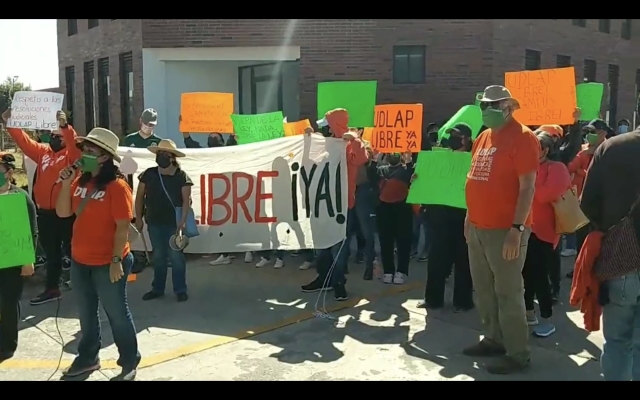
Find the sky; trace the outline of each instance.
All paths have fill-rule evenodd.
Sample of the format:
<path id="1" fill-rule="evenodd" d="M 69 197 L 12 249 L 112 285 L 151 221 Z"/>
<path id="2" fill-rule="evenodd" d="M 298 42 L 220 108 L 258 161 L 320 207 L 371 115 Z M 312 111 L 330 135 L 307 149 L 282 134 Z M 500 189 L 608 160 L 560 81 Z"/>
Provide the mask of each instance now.
<path id="1" fill-rule="evenodd" d="M 0 81 L 4 81 L 8 77 L 18 77 L 18 81 L 30 85 L 35 90 L 59 87 L 57 39 L 57 19 L 0 19 L 0 26 L 5 34 L 0 36 L 0 48 L 3 52 L 0 56 Z"/>

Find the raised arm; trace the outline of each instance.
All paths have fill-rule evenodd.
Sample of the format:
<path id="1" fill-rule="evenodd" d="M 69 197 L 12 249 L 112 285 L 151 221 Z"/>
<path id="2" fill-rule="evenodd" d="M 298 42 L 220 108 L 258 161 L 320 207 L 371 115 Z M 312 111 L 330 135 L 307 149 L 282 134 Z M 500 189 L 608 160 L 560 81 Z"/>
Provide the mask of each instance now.
<path id="1" fill-rule="evenodd" d="M 48 147 L 46 144 L 38 143 L 34 140 L 25 132 L 21 129 L 17 128 L 7 128 L 8 132 L 15 142 L 18 147 L 24 154 L 24 155 L 38 163 L 42 156 L 48 151 Z M 11 116 L 11 109 L 8 109 L 2 113 L 2 119 L 5 125 Z"/>
<path id="2" fill-rule="evenodd" d="M 67 155 L 68 159 L 74 162 L 81 158 L 82 154 L 81 150 L 76 146 L 76 139 L 77 135 L 73 127 L 67 123 L 67 119 L 66 115 L 63 111 L 59 111 L 57 115 L 60 130 L 64 143 L 66 147 Z"/>

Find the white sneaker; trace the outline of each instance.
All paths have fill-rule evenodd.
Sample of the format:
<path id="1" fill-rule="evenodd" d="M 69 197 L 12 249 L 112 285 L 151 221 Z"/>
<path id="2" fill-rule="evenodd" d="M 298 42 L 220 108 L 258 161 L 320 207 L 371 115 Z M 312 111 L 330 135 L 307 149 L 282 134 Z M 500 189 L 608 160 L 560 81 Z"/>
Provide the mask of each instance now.
<path id="1" fill-rule="evenodd" d="M 274 264 L 274 269 L 280 269 L 284 267 L 284 261 L 281 259 L 276 259 L 275 263 Z"/>
<path id="2" fill-rule="evenodd" d="M 382 278 L 382 282 L 386 284 L 390 284 L 393 283 L 394 276 L 391 274 L 384 274 Z"/>
<path id="3" fill-rule="evenodd" d="M 226 265 L 231 263 L 231 261 L 230 257 L 226 257 L 222 255 L 221 255 L 216 259 L 214 260 L 209 262 L 209 264 L 213 266 L 220 265 Z"/>
<path id="4" fill-rule="evenodd" d="M 308 270 L 310 267 L 311 269 L 312 263 L 310 262 L 306 261 L 301 264 L 299 268 L 301 270 Z"/>
<path id="5" fill-rule="evenodd" d="M 252 252 L 249 251 L 245 253 L 244 261 L 245 263 L 249 263 L 253 262 L 253 257 Z"/>
<path id="6" fill-rule="evenodd" d="M 577 254 L 577 250 L 575 249 L 566 249 L 561 251 L 561 256 L 564 257 L 569 257 L 576 256 Z"/>
<path id="7" fill-rule="evenodd" d="M 401 285 L 406 283 L 407 277 L 405 274 L 398 272 L 396 272 L 393 278 L 393 284 Z"/>
<path id="8" fill-rule="evenodd" d="M 269 265 L 268 264 L 270 260 L 264 259 L 266 258 L 261 258 L 259 262 L 255 265 L 257 268 L 261 268 L 267 265 Z"/>

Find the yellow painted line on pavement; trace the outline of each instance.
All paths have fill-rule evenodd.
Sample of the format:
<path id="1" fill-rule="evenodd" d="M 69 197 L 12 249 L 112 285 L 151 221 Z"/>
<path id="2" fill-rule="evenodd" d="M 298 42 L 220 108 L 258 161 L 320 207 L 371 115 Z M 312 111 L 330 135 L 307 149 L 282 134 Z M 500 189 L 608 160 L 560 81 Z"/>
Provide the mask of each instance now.
<path id="1" fill-rule="evenodd" d="M 307 311 L 271 324 L 244 331 L 232 336 L 220 336 L 198 343 L 187 345 L 156 354 L 150 355 L 143 355 L 139 368 L 146 368 L 211 349 L 273 331 L 314 318 L 314 311 Z M 339 302 L 327 308 L 327 312 L 335 312 L 358 307 L 379 299 L 410 291 L 414 289 L 422 287 L 425 283 L 417 281 L 400 286 L 393 286 L 379 294 L 375 294 L 368 297 L 357 297 L 343 302 Z M 18 359 L 10 359 L 0 364 L 0 372 L 4 369 L 55 369 L 58 365 L 58 360 Z M 102 369 L 120 369 L 115 360 L 101 361 Z M 61 370 L 70 366 L 72 360 L 63 360 L 60 364 Z"/>

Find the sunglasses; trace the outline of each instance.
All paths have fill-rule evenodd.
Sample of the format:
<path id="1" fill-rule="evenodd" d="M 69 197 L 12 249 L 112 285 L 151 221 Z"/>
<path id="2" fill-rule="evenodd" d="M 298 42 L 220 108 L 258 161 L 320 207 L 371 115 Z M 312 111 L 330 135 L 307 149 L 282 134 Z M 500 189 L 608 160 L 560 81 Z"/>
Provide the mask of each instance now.
<path id="1" fill-rule="evenodd" d="M 489 108 L 497 110 L 500 110 L 501 108 L 501 101 L 494 101 L 490 102 L 480 102 L 479 106 L 481 110 L 485 110 Z"/>

